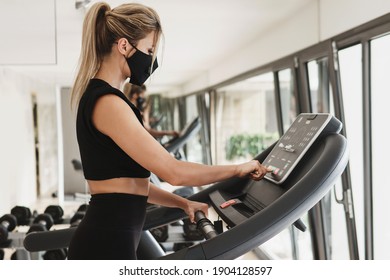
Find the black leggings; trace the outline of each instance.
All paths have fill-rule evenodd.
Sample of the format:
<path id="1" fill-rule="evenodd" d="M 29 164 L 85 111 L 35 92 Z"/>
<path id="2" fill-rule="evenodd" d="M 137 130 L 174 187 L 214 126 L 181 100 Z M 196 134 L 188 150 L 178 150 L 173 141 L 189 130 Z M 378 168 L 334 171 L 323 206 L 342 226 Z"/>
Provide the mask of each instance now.
<path id="1" fill-rule="evenodd" d="M 70 243 L 68 254 L 68 260 L 103 260 L 132 260 L 136 259 L 136 252 L 140 238 L 140 235 L 144 224 L 146 211 L 147 197 L 138 195 L 118 193 L 110 193 L 106 194 L 98 194 L 92 195 L 86 214 L 82 221 L 79 225 Z"/>

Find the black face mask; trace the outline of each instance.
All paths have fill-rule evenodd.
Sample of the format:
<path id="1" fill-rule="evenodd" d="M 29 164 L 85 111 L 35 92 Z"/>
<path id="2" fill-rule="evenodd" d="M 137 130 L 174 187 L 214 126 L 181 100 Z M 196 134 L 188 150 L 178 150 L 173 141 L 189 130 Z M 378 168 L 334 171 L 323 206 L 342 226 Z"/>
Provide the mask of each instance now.
<path id="1" fill-rule="evenodd" d="M 125 57 L 131 72 L 130 83 L 136 85 L 140 86 L 144 84 L 144 83 L 155 70 L 158 67 L 157 58 L 155 60 L 152 65 L 153 56 L 146 54 L 139 50 L 134 46 L 133 47 L 137 50 L 131 57 L 127 58 Z"/>
<path id="2" fill-rule="evenodd" d="M 144 104 L 145 102 L 145 98 L 141 97 L 138 97 L 136 101 L 136 107 L 141 111 L 143 111 Z"/>

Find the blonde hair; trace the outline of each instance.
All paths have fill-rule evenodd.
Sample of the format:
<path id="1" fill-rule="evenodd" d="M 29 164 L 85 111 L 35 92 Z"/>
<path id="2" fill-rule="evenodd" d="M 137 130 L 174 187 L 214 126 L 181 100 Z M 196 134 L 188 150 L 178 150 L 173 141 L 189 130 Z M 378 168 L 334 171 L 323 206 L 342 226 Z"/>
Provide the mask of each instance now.
<path id="1" fill-rule="evenodd" d="M 109 54 L 115 41 L 121 38 L 126 38 L 130 44 L 136 45 L 138 41 L 144 38 L 153 31 L 155 31 L 155 48 L 157 49 L 159 40 L 162 33 L 161 23 L 158 15 L 152 8 L 136 3 L 123 4 L 111 10 L 110 6 L 104 2 L 100 2 L 92 5 L 85 17 L 83 25 L 82 42 L 81 51 L 77 75 L 71 93 L 71 105 L 78 104 L 87 87 L 89 80 L 95 76 L 105 55 Z M 153 59 L 155 59 L 155 51 Z"/>

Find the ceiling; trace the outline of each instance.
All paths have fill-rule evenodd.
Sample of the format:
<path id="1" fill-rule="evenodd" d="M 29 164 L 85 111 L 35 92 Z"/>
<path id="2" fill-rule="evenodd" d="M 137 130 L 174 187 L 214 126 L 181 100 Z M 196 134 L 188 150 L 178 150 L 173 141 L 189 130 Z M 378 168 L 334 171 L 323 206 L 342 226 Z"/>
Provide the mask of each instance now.
<path id="1" fill-rule="evenodd" d="M 258 39 L 263 33 L 272 32 L 272 28 L 287 20 L 309 3 L 317 0 L 241 0 L 237 1 L 227 0 L 199 0 L 195 1 L 183 0 L 144 0 L 139 2 L 152 7 L 159 13 L 162 22 L 165 41 L 159 51 L 159 66 L 149 84 L 149 92 L 165 92 L 179 88 L 184 84 L 224 61 Z M 55 17 L 55 58 L 54 63 L 41 64 L 36 62 L 29 65 L 8 65 L 2 67 L 9 67 L 39 79 L 64 86 L 71 86 L 80 50 L 82 21 L 85 13 L 85 9 L 75 9 L 75 0 L 57 0 L 54 5 Z M 109 0 L 109 4 L 114 7 L 127 1 Z M 17 57 L 19 53 L 11 51 L 9 55 Z M 16 30 L 21 26 L 14 26 Z M 34 49 L 34 44 L 29 47 Z M 44 1 L 55 1 L 53 0 L 40 0 Z"/>

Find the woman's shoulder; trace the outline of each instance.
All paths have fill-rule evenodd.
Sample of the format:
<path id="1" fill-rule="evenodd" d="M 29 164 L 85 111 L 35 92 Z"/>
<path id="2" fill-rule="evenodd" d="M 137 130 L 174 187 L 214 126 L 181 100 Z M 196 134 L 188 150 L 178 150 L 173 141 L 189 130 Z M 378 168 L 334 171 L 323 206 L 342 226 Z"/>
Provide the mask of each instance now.
<path id="1" fill-rule="evenodd" d="M 115 95 L 121 98 L 124 102 L 129 103 L 125 95 L 119 90 L 113 87 L 108 83 L 103 80 L 97 79 L 96 80 L 95 78 L 90 80 L 86 89 L 80 101 L 82 104 L 83 102 L 90 103 L 90 102 L 94 103 L 101 97 L 105 95 Z"/>
<path id="2" fill-rule="evenodd" d="M 109 102 L 118 102 L 118 99 L 107 96 L 108 95 L 115 95 L 120 98 L 124 102 L 133 110 L 139 120 L 142 118 L 140 113 L 136 106 L 130 102 L 123 92 L 113 87 L 105 81 L 100 79 L 93 78 L 91 79 L 85 92 L 82 98 L 84 104 L 88 107 L 95 107 L 98 100 L 105 96 L 106 96 L 105 100 Z"/>
<path id="3" fill-rule="evenodd" d="M 94 78 L 89 81 L 89 82 L 84 95 L 97 97 L 101 95 L 108 94 L 123 95 L 123 93 L 117 89 L 111 86 L 110 84 L 103 80 Z"/>

